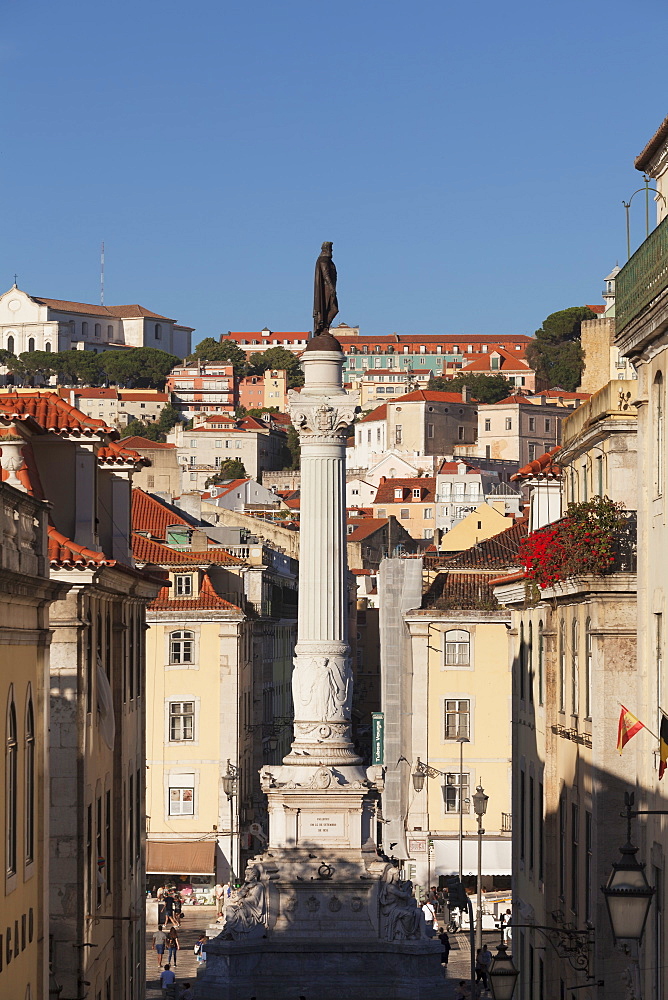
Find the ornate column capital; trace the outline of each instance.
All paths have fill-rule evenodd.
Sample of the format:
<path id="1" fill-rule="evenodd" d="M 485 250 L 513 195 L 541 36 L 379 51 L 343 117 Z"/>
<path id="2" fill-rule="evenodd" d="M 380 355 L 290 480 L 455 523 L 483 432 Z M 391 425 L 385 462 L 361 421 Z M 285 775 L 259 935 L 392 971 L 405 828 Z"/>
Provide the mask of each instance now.
<path id="1" fill-rule="evenodd" d="M 349 427 L 358 409 L 358 395 L 349 393 L 314 395 L 290 392 L 290 414 L 294 424 L 299 432 L 302 443 L 331 442 L 342 443 L 347 439 Z"/>

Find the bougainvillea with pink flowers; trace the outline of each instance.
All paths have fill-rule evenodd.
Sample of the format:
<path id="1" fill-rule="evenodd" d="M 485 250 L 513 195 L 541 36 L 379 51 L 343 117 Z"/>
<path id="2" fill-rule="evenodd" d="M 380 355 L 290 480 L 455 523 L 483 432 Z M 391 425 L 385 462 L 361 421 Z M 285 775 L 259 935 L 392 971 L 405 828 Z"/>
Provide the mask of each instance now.
<path id="1" fill-rule="evenodd" d="M 535 582 L 540 588 L 548 588 L 561 581 L 584 574 L 603 575 L 613 571 L 617 549 L 617 538 L 623 523 L 623 506 L 605 497 L 595 497 L 589 501 L 569 504 L 566 516 L 531 533 L 521 542 L 520 551 L 527 579 Z"/>

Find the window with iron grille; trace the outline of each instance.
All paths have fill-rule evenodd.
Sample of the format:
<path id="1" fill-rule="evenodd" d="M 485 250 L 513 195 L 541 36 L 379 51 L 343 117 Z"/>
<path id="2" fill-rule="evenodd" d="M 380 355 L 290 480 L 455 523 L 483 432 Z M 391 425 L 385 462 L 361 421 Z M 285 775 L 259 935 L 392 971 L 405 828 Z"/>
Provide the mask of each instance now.
<path id="1" fill-rule="evenodd" d="M 445 809 L 445 813 L 454 813 L 459 814 L 460 810 L 460 779 L 461 781 L 461 813 L 468 813 L 470 805 L 470 796 L 469 792 L 470 784 L 470 777 L 468 773 L 447 773 L 445 776 L 445 781 L 443 789 Z"/>
<path id="2" fill-rule="evenodd" d="M 195 707 L 193 701 L 169 702 L 169 738 L 170 742 L 192 741 L 194 738 L 194 721 Z"/>
<path id="3" fill-rule="evenodd" d="M 445 704 L 445 740 L 455 740 L 459 737 L 469 737 L 470 723 L 470 699 L 446 699 Z"/>
<path id="4" fill-rule="evenodd" d="M 470 662 L 470 632 L 463 630 L 450 630 L 445 633 L 445 662 L 446 666 L 455 666 L 468 665 Z"/>
<path id="5" fill-rule="evenodd" d="M 175 664 L 184 663 L 192 663 L 194 660 L 194 643 L 195 637 L 193 631 L 184 630 L 181 630 L 170 633 L 170 662 Z"/>

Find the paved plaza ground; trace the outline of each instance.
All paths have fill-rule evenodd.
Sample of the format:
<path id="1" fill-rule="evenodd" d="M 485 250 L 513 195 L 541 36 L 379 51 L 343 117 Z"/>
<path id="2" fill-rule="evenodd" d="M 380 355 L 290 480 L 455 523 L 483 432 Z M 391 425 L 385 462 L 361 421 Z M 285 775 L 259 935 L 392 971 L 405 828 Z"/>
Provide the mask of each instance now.
<path id="1" fill-rule="evenodd" d="M 193 947 L 198 938 L 215 919 L 215 906 L 188 906 L 183 908 L 183 916 L 181 928 L 178 934 L 180 948 L 175 969 L 177 980 L 177 998 L 183 983 L 189 982 L 194 985 L 196 981 L 197 962 L 193 952 Z M 470 977 L 470 949 L 467 934 L 452 934 L 450 938 L 452 947 L 448 967 L 444 977 L 443 992 L 432 1000 L 456 1000 L 458 981 Z M 153 930 L 146 934 L 147 956 L 146 960 L 147 970 L 146 1000 L 161 1000 L 162 996 L 160 988 L 156 953 L 152 949 Z M 498 942 L 498 931 L 484 934 L 485 941 L 494 955 Z M 482 992 L 482 997 L 487 998 L 492 994 Z M 307 996 L 306 1000 L 318 1000 Z"/>

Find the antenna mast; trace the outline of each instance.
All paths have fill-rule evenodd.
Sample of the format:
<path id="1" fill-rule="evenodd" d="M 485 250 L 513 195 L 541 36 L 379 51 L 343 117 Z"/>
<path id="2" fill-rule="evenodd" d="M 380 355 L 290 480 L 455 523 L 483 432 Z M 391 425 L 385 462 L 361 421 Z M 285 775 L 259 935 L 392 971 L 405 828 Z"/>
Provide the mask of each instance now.
<path id="1" fill-rule="evenodd" d="M 105 245 L 103 240 L 101 244 L 100 265 L 100 304 L 104 306 L 104 276 L 105 254 Z"/>

